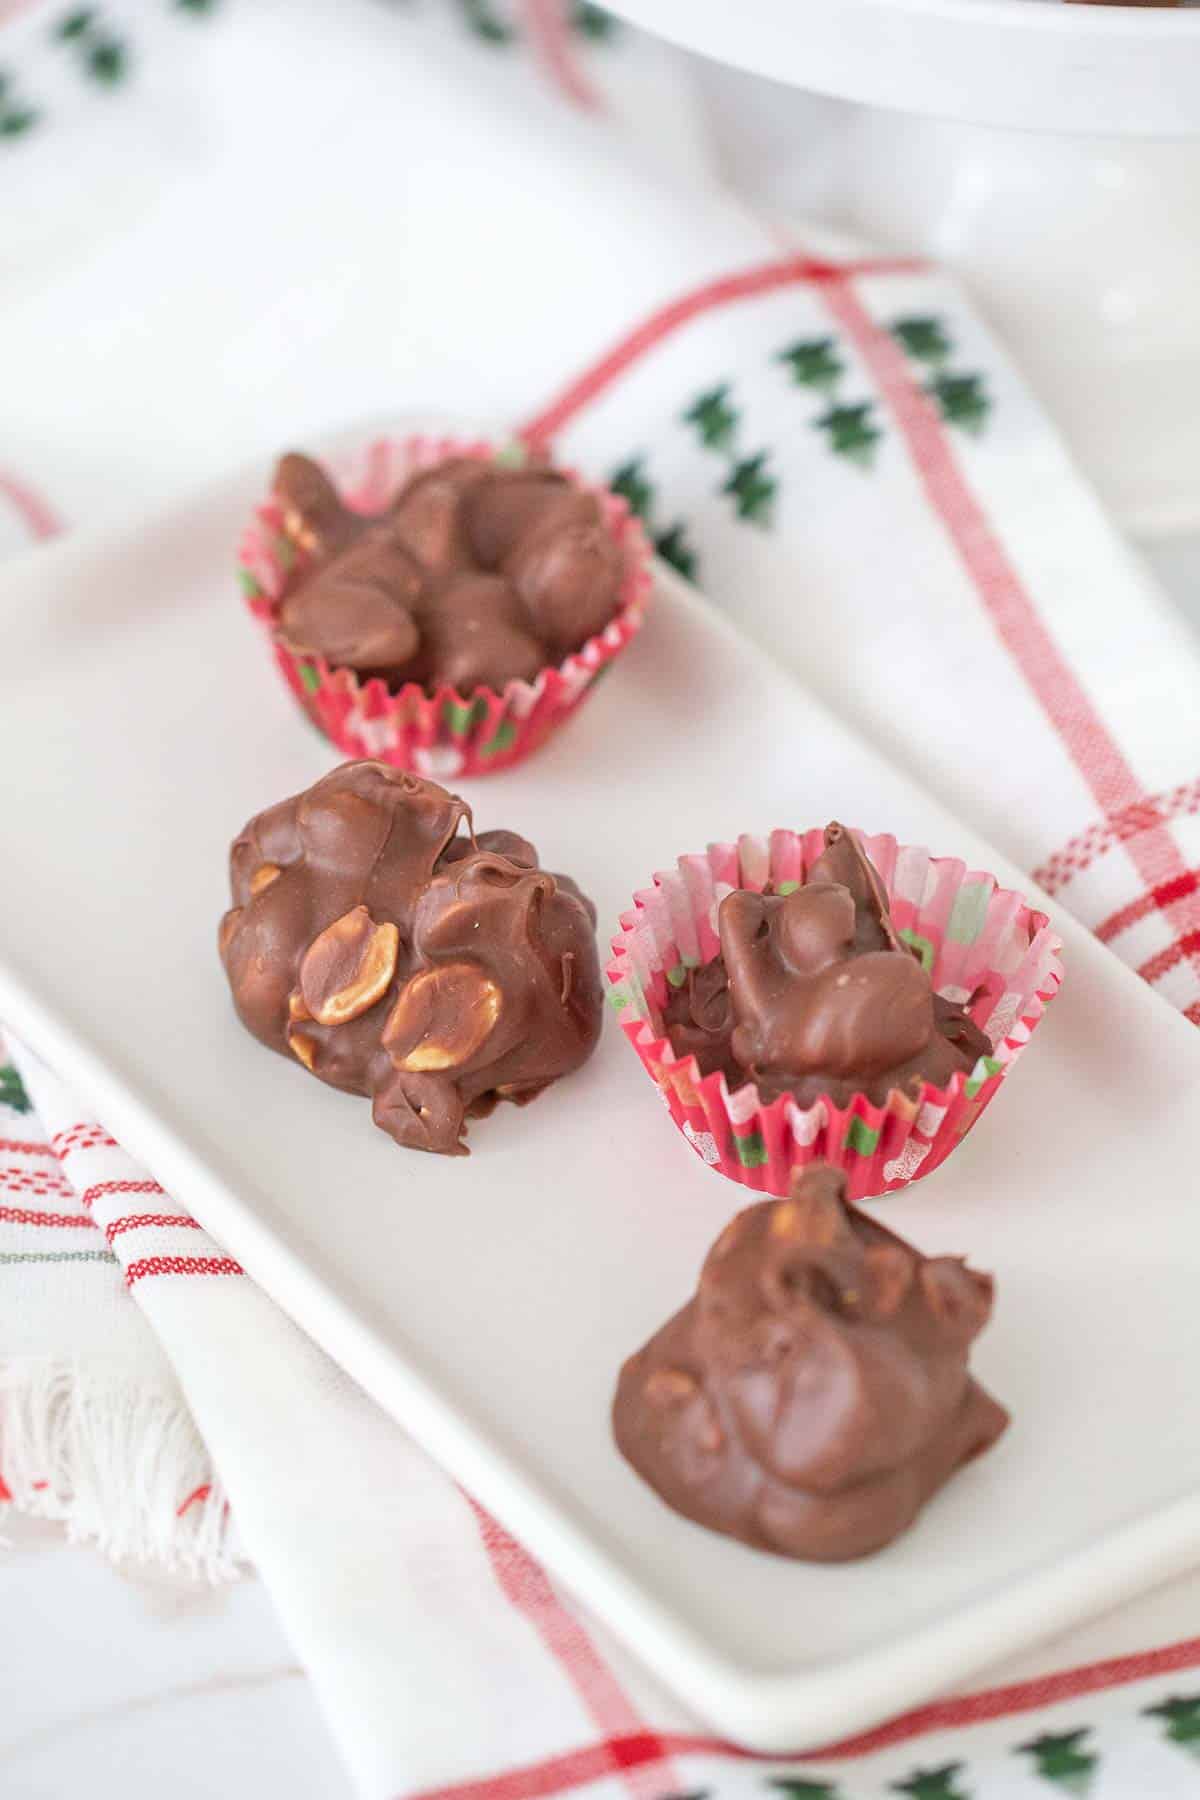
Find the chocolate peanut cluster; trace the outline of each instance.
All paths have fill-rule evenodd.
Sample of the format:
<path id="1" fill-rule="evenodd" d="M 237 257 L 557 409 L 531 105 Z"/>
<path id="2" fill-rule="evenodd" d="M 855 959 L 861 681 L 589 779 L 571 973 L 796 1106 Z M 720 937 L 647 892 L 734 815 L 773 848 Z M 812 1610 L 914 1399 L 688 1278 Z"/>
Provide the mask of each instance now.
<path id="1" fill-rule="evenodd" d="M 533 845 L 507 830 L 474 834 L 467 805 L 435 784 L 373 761 L 344 764 L 309 789 L 254 817 L 232 845 L 230 863 L 233 906 L 221 922 L 218 945 L 240 1019 L 256 1037 L 335 1087 L 372 1098 L 374 1120 L 402 1146 L 461 1154 L 467 1119 L 488 1113 L 500 1098 L 525 1103 L 586 1060 L 598 1039 L 602 1006 L 592 907 L 569 878 L 541 871 Z"/>
<path id="2" fill-rule="evenodd" d="M 672 1508 L 702 1525 L 778 1554 L 822 1562 L 855 1558 L 883 1547 L 911 1524 L 923 1505 L 960 1465 L 990 1447 L 1007 1427 L 1008 1414 L 969 1376 L 967 1350 L 991 1315 L 993 1282 L 954 1257 L 927 1257 L 845 1201 L 842 1173 L 818 1163 L 796 1177 L 789 1200 L 761 1203 L 738 1214 L 709 1251 L 695 1296 L 622 1368 L 612 1411 L 616 1443 L 629 1462 Z"/>
<path id="3" fill-rule="evenodd" d="M 992 1045 L 960 1006 L 936 995 L 922 963 L 896 935 L 882 881 L 854 835 L 835 822 L 825 831 L 825 847 L 803 885 L 786 895 L 737 890 L 724 898 L 717 913 L 721 954 L 670 996 L 664 1020 L 677 1055 L 695 1054 L 704 1074 L 722 1069 L 732 1090 L 754 1080 L 765 1103 L 787 1091 L 806 1107 L 825 1094 L 842 1107 L 858 1092 L 883 1105 L 892 1089 L 911 1094 L 924 1081 L 943 1087 L 955 1072 L 967 1073 Z"/>
<path id="4" fill-rule="evenodd" d="M 623 573 L 622 553 L 604 523 L 598 500 L 549 467 L 509 469 L 476 457 L 452 457 L 414 475 L 384 512 L 370 517 L 348 509 L 322 468 L 295 452 L 281 458 L 273 489 L 282 506 L 284 531 L 299 553 L 296 575 L 278 607 L 277 631 L 290 649 L 386 682 L 393 691 L 412 681 L 432 691 L 447 683 L 464 697 L 481 684 L 501 693 L 512 680 L 532 682 L 542 668 L 557 664 L 605 628 L 618 609 Z"/>

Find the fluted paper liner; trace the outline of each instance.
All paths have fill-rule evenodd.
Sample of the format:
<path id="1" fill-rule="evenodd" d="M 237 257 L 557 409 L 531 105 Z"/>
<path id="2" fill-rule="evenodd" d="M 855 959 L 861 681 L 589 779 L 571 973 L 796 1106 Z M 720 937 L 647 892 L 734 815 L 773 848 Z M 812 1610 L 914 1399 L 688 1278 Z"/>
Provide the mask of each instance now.
<path id="1" fill-rule="evenodd" d="M 258 506 L 239 546 L 239 576 L 250 611 L 263 628 L 283 678 L 311 721 L 348 757 L 368 757 L 439 780 L 491 772 L 521 762 L 570 717 L 640 627 L 650 590 L 649 546 L 640 523 L 623 498 L 563 471 L 578 487 L 597 496 L 605 525 L 622 551 L 624 571 L 617 612 L 605 628 L 559 665 L 543 668 L 533 682 L 513 681 L 500 693 L 482 685 L 463 695 L 446 684 L 431 692 L 412 682 L 393 694 L 380 677 L 361 681 L 354 671 L 296 652 L 280 640 L 276 627 L 279 602 L 306 561 L 282 532 L 282 507 L 272 495 Z M 401 440 L 379 439 L 331 474 L 348 506 L 360 512 L 379 513 L 413 474 L 451 456 L 468 456 L 519 467 L 525 456 L 519 444 L 499 448 L 482 442 L 419 436 Z"/>
<path id="2" fill-rule="evenodd" d="M 991 1102 L 1034 1032 L 1062 980 L 1061 943 L 1045 916 L 987 874 L 968 870 L 962 860 L 932 857 L 926 849 L 899 845 L 892 836 L 855 833 L 884 883 L 898 935 L 918 953 L 939 995 L 965 1005 L 993 1046 L 969 1074 L 956 1073 L 944 1089 L 925 1082 L 915 1098 L 894 1090 L 881 1107 L 860 1094 L 840 1108 L 826 1096 L 804 1109 L 788 1094 L 764 1105 L 752 1081 L 730 1093 L 723 1073 L 702 1076 L 694 1056 L 678 1057 L 663 1032 L 662 1013 L 669 991 L 718 954 L 717 911 L 723 896 L 737 888 L 786 892 L 801 884 L 825 845 L 821 829 L 799 834 L 786 830 L 711 846 L 705 854 L 685 856 L 636 897 L 613 942 L 609 995 L 625 1034 L 657 1087 L 677 1127 L 704 1163 L 751 1190 L 786 1196 L 794 1171 L 818 1160 L 845 1170 L 851 1200 L 894 1191 L 938 1168 Z"/>

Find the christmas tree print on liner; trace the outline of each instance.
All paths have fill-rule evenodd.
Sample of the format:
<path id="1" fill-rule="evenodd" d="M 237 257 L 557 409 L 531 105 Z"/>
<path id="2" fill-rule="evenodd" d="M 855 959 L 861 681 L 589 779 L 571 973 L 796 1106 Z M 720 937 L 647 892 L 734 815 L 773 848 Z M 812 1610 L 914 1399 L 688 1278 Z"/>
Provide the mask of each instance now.
<path id="1" fill-rule="evenodd" d="M 737 454 L 736 443 L 740 414 L 730 401 L 731 383 L 725 382 L 699 395 L 682 413 L 682 422 L 693 427 L 703 448 L 721 456 L 729 463 L 729 472 L 718 490 L 732 499 L 737 519 L 763 526 L 770 525 L 778 482 L 767 466 L 770 452 L 764 449 L 743 457 Z"/>
<path id="2" fill-rule="evenodd" d="M 615 470 L 608 482 L 609 489 L 624 498 L 632 511 L 642 520 L 651 536 L 656 554 L 669 563 L 687 580 L 694 580 L 697 568 L 697 558 L 687 539 L 687 527 L 681 519 L 664 529 L 657 530 L 654 523 L 655 491 L 645 472 L 643 456 L 639 455 L 630 459 Z"/>
<path id="3" fill-rule="evenodd" d="M 1143 1716 L 1158 1718 L 1166 1722 L 1164 1736 L 1168 1741 L 1184 1750 L 1191 1756 L 1200 1760 L 1200 1695 L 1188 1697 L 1171 1697 L 1143 1710 Z"/>
<path id="4" fill-rule="evenodd" d="M 888 1791 L 907 1796 L 912 1800 L 971 1800 L 971 1794 L 960 1785 L 957 1779 L 965 1766 L 958 1761 L 933 1769 L 917 1769 L 905 1780 L 889 1784 Z"/>
<path id="5" fill-rule="evenodd" d="M 7 1064 L 0 1066 L 0 1104 L 19 1114 L 29 1113 L 31 1105 L 18 1072 L 14 1066 Z"/>
<path id="6" fill-rule="evenodd" d="M 1090 1736 L 1090 1728 L 1080 1728 L 1061 1734 L 1043 1733 L 1039 1737 L 1017 1747 L 1016 1753 L 1031 1756 L 1035 1772 L 1046 1781 L 1073 1795 L 1086 1796 L 1090 1791 L 1100 1757 L 1084 1747 L 1084 1740 Z"/>

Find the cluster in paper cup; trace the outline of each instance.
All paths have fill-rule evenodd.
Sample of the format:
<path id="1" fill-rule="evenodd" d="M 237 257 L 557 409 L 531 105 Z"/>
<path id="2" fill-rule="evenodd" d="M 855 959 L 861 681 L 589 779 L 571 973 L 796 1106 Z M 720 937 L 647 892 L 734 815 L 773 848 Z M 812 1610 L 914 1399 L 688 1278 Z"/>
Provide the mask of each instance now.
<path id="1" fill-rule="evenodd" d="M 362 680 L 354 671 L 293 650 L 277 633 L 278 608 L 287 588 L 303 570 L 303 557 L 284 533 L 281 504 L 270 495 L 257 508 L 241 540 L 238 562 L 242 589 L 253 616 L 263 628 L 282 676 L 309 718 L 347 757 L 375 759 L 439 781 L 493 772 L 522 761 L 572 715 L 641 626 L 651 585 L 648 540 L 624 498 L 563 471 L 578 487 L 596 495 L 604 524 L 621 550 L 624 570 L 617 610 L 606 628 L 558 665 L 543 668 L 532 682 L 514 680 L 500 693 L 482 685 L 463 695 L 446 684 L 432 691 L 410 682 L 394 693 L 380 677 Z M 411 476 L 450 457 L 472 457 L 518 467 L 524 454 L 519 446 L 504 447 L 443 437 L 415 436 L 377 441 L 333 473 L 347 506 L 364 513 L 381 512 Z"/>
<path id="2" fill-rule="evenodd" d="M 1035 1030 L 1061 982 L 1060 942 L 1046 918 L 990 876 L 885 835 L 859 837 L 888 892 L 892 921 L 901 939 L 919 955 L 937 993 L 966 1007 L 993 1047 L 968 1074 L 956 1074 L 944 1089 L 926 1083 L 913 1095 L 894 1090 L 882 1106 L 859 1094 L 843 1107 L 826 1097 L 803 1109 L 786 1093 L 764 1104 L 752 1080 L 731 1091 L 722 1072 L 702 1076 L 694 1056 L 678 1057 L 663 1030 L 663 1011 L 670 991 L 720 952 L 716 913 L 724 896 L 738 888 L 787 894 L 801 884 L 824 847 L 823 833 L 780 830 L 680 858 L 674 870 L 659 874 L 623 916 L 607 972 L 610 998 L 624 1032 L 657 1087 L 677 1127 L 704 1163 L 752 1190 L 786 1196 L 794 1172 L 819 1160 L 846 1171 L 848 1198 L 864 1199 L 897 1189 L 939 1167 L 991 1102 Z"/>

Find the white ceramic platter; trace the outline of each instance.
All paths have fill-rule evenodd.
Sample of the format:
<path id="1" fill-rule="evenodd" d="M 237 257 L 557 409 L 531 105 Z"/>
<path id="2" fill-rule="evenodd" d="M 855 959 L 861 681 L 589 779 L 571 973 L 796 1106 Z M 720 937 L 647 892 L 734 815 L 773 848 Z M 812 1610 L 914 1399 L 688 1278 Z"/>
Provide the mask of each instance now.
<path id="1" fill-rule="evenodd" d="M 613 10 L 657 34 L 714 59 L 802 88 L 874 105 L 984 124 L 1161 137 L 1200 133 L 1200 14 L 1193 7 L 1069 4 L 1067 0 L 739 0 L 607 0 Z"/>
<path id="2" fill-rule="evenodd" d="M 264 473 L 257 470 L 149 522 L 39 551 L 0 568 L 0 1015 L 42 1052 L 265 1288 L 716 1729 L 760 1749 L 800 1748 L 870 1724 L 1022 1646 L 1181 1568 L 1200 1552 L 1200 1421 L 1192 1404 L 1200 1267 L 1194 1143 L 1200 1098 L 1200 1037 L 1063 915 L 1067 982 L 1034 1044 L 979 1128 L 941 1172 L 886 1206 L 888 1220 L 929 1249 L 965 1253 L 998 1275 L 998 1310 L 977 1354 L 978 1372 L 1016 1416 L 1000 1447 L 957 1477 L 907 1536 L 876 1558 L 845 1568 L 790 1565 L 711 1535 L 671 1515 L 615 1455 L 606 1418 L 617 1365 L 688 1293 L 706 1247 L 746 1194 L 703 1168 L 674 1130 L 612 1020 L 589 1067 L 524 1111 L 508 1108 L 474 1126 L 469 1160 L 402 1153 L 371 1125 L 367 1109 L 263 1050 L 236 1024 L 215 952 L 228 842 L 249 814 L 308 783 L 337 759 L 296 713 L 234 593 L 231 548 Z M 843 729 L 680 583 L 663 573 L 646 630 L 575 721 L 528 766 L 469 787 L 480 824 L 518 827 L 595 897 L 605 929 L 657 866 L 736 832 L 841 819 L 959 855 L 1019 886 L 1017 873 Z"/>

